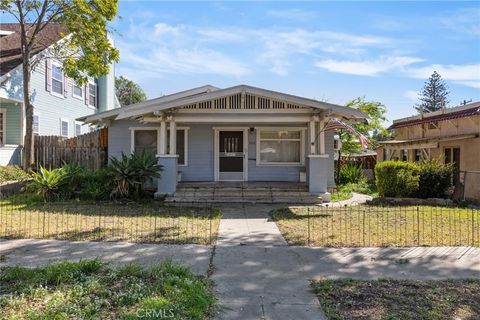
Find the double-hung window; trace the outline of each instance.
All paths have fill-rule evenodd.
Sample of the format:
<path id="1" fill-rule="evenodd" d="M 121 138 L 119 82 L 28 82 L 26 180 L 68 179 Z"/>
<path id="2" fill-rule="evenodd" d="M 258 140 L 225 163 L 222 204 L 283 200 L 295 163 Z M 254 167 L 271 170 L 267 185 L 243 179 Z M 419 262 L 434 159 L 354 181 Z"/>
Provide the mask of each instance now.
<path id="1" fill-rule="evenodd" d="M 34 136 L 35 135 L 39 135 L 39 115 L 34 115 L 33 118 L 33 123 L 32 128 Z"/>
<path id="2" fill-rule="evenodd" d="M 63 137 L 68 137 L 69 135 L 69 122 L 67 120 L 61 119 L 60 122 L 60 135 Z"/>
<path id="3" fill-rule="evenodd" d="M 88 84 L 88 105 L 96 108 L 97 106 L 97 82 L 95 81 L 90 81 Z"/>
<path id="4" fill-rule="evenodd" d="M 257 131 L 257 164 L 274 165 L 302 165 L 304 162 L 304 149 L 303 145 L 304 141 L 304 129 L 288 128 L 259 128 Z"/>
<path id="5" fill-rule="evenodd" d="M 75 135 L 78 136 L 82 134 L 82 124 L 80 123 L 75 122 Z"/>
<path id="6" fill-rule="evenodd" d="M 51 90 L 55 93 L 63 96 L 64 92 L 63 84 L 64 85 L 63 73 L 60 66 L 56 64 L 52 64 L 52 69 L 51 67 L 52 74 L 51 78 L 52 84 Z"/>
<path id="7" fill-rule="evenodd" d="M 74 81 L 72 84 L 72 96 L 76 98 L 83 99 L 83 91 L 84 93 L 83 87 L 78 84 Z"/>

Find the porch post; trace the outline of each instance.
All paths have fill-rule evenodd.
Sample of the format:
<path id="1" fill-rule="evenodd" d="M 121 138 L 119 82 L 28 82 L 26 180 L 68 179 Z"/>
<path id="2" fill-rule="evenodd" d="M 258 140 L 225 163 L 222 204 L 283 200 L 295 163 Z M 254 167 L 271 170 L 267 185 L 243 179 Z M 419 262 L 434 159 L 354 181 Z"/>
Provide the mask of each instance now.
<path id="1" fill-rule="evenodd" d="M 316 195 L 320 196 L 324 202 L 330 202 L 331 198 L 331 194 L 328 192 L 327 185 L 328 180 L 331 169 L 329 165 L 330 160 L 328 154 L 325 154 L 325 135 L 323 130 L 324 124 L 324 119 L 320 120 L 318 116 L 314 116 L 310 122 L 310 134 L 312 138 L 312 131 L 313 133 L 313 137 L 316 138 L 315 124 L 318 123 L 318 129 L 319 131 L 317 144 L 318 148 L 314 145 L 311 145 L 310 155 L 308 157 L 308 178 L 309 192 Z M 316 153 L 318 149 L 319 154 Z"/>
<path id="2" fill-rule="evenodd" d="M 175 154 L 176 136 L 175 121 L 170 117 L 170 135 L 169 139 L 170 145 L 169 154 L 166 154 L 167 130 L 166 123 L 164 119 L 161 120 L 160 127 L 158 148 L 159 154 L 157 154 L 158 164 L 162 166 L 161 178 L 157 181 L 157 190 L 154 197 L 163 197 L 168 195 L 172 195 L 176 192 L 177 180 L 177 165 L 178 155 Z"/>
<path id="3" fill-rule="evenodd" d="M 175 121 L 173 117 L 171 117 L 170 120 L 170 127 L 169 146 L 170 144 L 169 153 L 171 155 L 175 155 L 176 153 L 176 126 Z"/>
<path id="4" fill-rule="evenodd" d="M 321 154 L 325 154 L 325 133 L 323 129 L 325 125 L 325 123 L 324 119 L 323 119 L 319 121 L 319 128 L 320 132 L 319 137 L 319 142 L 320 148 L 319 153 Z"/>
<path id="5" fill-rule="evenodd" d="M 310 141 L 310 154 L 316 154 L 316 133 L 315 126 L 316 122 L 312 119 L 309 123 Z"/>

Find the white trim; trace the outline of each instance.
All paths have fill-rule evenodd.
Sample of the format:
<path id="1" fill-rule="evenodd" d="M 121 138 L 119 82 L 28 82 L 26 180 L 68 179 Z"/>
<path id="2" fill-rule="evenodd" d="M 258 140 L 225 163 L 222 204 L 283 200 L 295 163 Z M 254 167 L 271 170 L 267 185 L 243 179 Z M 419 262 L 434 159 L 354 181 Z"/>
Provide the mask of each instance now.
<path id="1" fill-rule="evenodd" d="M 6 127 L 7 109 L 5 108 L 0 108 L 0 113 L 3 114 L 2 124 L 3 128 L 2 132 L 3 136 L 3 141 L 0 142 L 0 146 L 5 146 L 6 138 Z"/>
<path id="2" fill-rule="evenodd" d="M 60 120 L 60 136 L 62 137 L 69 138 L 70 130 L 70 121 L 68 119 L 64 118 L 61 117 Z M 67 134 L 66 136 L 62 134 L 63 128 L 63 123 L 61 122 L 66 122 L 67 124 Z"/>
<path id="3" fill-rule="evenodd" d="M 83 123 L 79 121 L 76 121 L 75 119 L 74 124 L 74 130 L 75 136 L 81 135 L 82 133 L 82 129 Z M 76 129 L 77 127 L 75 126 L 80 125 L 80 134 L 77 134 Z"/>
<path id="4" fill-rule="evenodd" d="M 283 114 L 273 113 L 267 114 L 263 113 L 235 113 L 233 109 L 231 113 L 216 113 L 216 112 L 201 114 L 187 114 L 179 113 L 175 115 L 176 121 L 180 123 L 217 123 L 219 124 L 232 123 L 236 124 L 241 123 L 265 123 L 269 124 L 274 123 L 290 123 L 303 124 L 311 120 L 311 115 L 306 113 L 300 114 L 285 113 Z M 161 121 L 158 117 L 148 117 L 148 116 L 141 119 L 146 122 L 157 123 Z M 91 121 L 88 118 L 87 121 Z"/>
<path id="5" fill-rule="evenodd" d="M 99 99 L 98 94 L 98 80 L 95 84 L 95 79 L 90 79 L 89 77 L 86 87 L 86 90 L 85 94 L 89 96 L 87 96 L 84 98 L 88 100 L 87 107 L 89 107 L 90 109 L 97 110 L 98 108 L 98 103 Z M 96 85 L 95 86 L 95 105 L 91 105 L 90 102 L 90 84 Z"/>
<path id="6" fill-rule="evenodd" d="M 305 166 L 305 131 L 309 128 L 303 127 L 255 127 L 256 133 L 256 166 Z M 280 139 L 260 139 L 261 131 L 267 131 L 265 130 L 282 131 L 300 131 L 300 162 L 262 162 L 260 158 L 260 140 L 267 141 L 276 141 Z M 298 139 L 281 139 L 284 141 L 298 141 Z"/>
<path id="7" fill-rule="evenodd" d="M 33 125 L 33 118 L 32 121 L 32 133 L 35 134 L 41 135 L 40 134 L 40 122 L 41 114 L 37 112 L 34 111 L 33 117 L 38 117 L 38 132 L 34 132 Z"/>
<path id="8" fill-rule="evenodd" d="M 181 164 L 177 163 L 177 166 L 182 167 L 187 167 L 188 165 L 188 138 L 190 127 L 183 127 L 185 126 L 179 127 L 177 125 L 176 130 L 176 131 L 180 130 L 184 130 L 185 131 L 184 136 L 184 164 Z M 167 132 L 170 131 L 170 128 L 167 128 Z M 179 154 L 177 153 L 176 153 L 177 155 Z M 177 151 L 176 149 L 175 152 Z"/>
<path id="9" fill-rule="evenodd" d="M 51 60 L 50 76 L 51 80 L 51 89 L 49 93 L 54 96 L 64 99 L 65 99 L 65 86 L 64 75 L 63 70 L 61 64 L 53 60 Z M 53 81 L 59 81 L 58 79 L 54 79 L 53 74 L 53 66 L 60 68 L 62 76 L 62 93 L 60 93 L 54 92 L 53 87 Z"/>
<path id="10" fill-rule="evenodd" d="M 83 86 L 77 86 L 76 83 L 76 82 L 73 78 L 72 81 L 72 89 L 71 87 L 72 93 L 72 97 L 80 100 L 84 101 L 85 97 L 84 98 L 85 91 Z M 74 88 L 76 87 L 80 88 L 82 93 L 82 95 L 80 96 L 77 95 L 76 96 Z"/>
<path id="11" fill-rule="evenodd" d="M 157 127 L 129 127 L 129 129 L 131 132 L 131 140 L 130 149 L 132 154 L 134 153 L 135 149 L 135 142 L 134 144 L 135 138 L 135 131 L 146 130 L 153 131 L 157 131 L 157 152 L 155 153 L 158 153 L 158 132 L 159 128 Z"/>
<path id="12" fill-rule="evenodd" d="M 161 158 L 177 158 L 178 156 L 179 155 L 165 154 L 156 154 L 156 157 Z"/>
<path id="13" fill-rule="evenodd" d="M 311 154 L 306 156 L 309 158 L 329 158 L 329 154 Z"/>
<path id="14" fill-rule="evenodd" d="M 248 181 L 248 135 L 249 127 L 211 127 L 214 131 L 214 181 L 233 181 L 233 180 L 220 180 L 219 163 L 219 131 L 243 131 L 243 155 L 244 159 L 243 164 L 243 181 Z M 235 182 L 239 180 L 234 180 Z"/>

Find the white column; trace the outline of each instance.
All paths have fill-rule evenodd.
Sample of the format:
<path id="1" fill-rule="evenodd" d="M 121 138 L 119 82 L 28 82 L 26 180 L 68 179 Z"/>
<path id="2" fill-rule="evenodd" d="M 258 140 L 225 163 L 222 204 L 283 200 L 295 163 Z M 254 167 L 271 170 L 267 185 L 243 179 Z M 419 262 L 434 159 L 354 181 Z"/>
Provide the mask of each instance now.
<path id="1" fill-rule="evenodd" d="M 316 139 L 315 121 L 313 120 L 312 119 L 309 123 L 310 141 L 310 154 L 316 154 L 315 137 Z"/>
<path id="2" fill-rule="evenodd" d="M 160 123 L 159 142 L 159 154 L 164 155 L 166 152 L 166 123 L 163 119 Z"/>
<path id="3" fill-rule="evenodd" d="M 169 144 L 170 142 L 169 154 L 173 155 L 176 154 L 176 125 L 174 120 L 173 117 L 170 121 L 170 131 Z"/>
<path id="4" fill-rule="evenodd" d="M 325 125 L 325 122 L 323 118 L 320 122 L 319 120 L 319 128 L 320 132 L 319 136 L 320 154 L 325 154 L 325 131 L 323 130 Z"/>

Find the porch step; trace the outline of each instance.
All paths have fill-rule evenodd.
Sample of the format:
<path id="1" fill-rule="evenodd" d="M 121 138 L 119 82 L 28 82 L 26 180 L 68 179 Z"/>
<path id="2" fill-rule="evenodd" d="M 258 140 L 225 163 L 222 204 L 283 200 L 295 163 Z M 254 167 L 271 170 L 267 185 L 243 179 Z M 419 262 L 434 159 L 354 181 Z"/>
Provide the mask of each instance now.
<path id="1" fill-rule="evenodd" d="M 216 203 L 278 203 L 301 204 L 319 204 L 323 202 L 321 197 L 316 196 L 306 192 L 289 192 L 285 191 L 281 192 L 255 192 L 249 191 L 245 193 L 236 193 L 222 191 L 221 193 L 208 193 L 204 192 L 188 193 L 177 192 L 174 196 L 166 198 L 166 202 L 186 203 L 191 202 Z"/>

